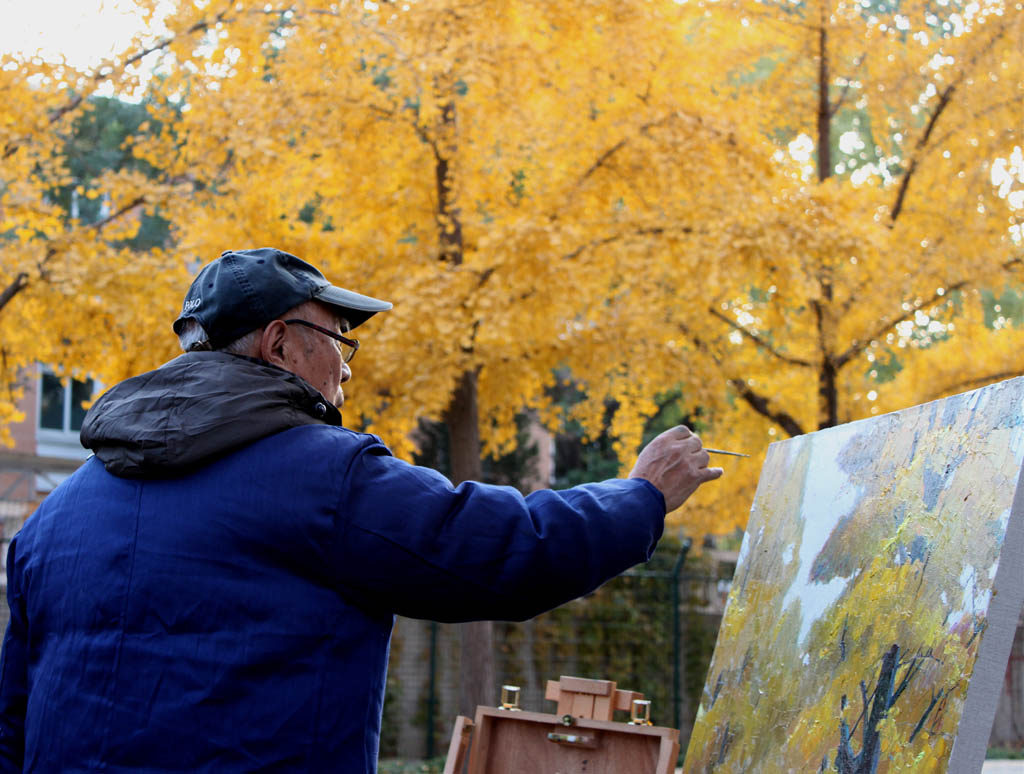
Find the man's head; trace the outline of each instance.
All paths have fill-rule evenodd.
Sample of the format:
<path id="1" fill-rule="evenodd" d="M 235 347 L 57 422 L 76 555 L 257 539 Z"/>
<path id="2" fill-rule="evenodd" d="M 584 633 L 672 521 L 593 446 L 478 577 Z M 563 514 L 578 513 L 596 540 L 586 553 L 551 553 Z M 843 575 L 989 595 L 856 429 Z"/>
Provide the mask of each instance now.
<path id="1" fill-rule="evenodd" d="M 184 350 L 211 349 L 260 358 L 302 377 L 340 408 L 343 398 L 341 384 L 352 376 L 345 361 L 354 353 L 344 334 L 378 312 L 392 308 L 390 303 L 331 285 L 316 268 L 294 256 L 272 248 L 250 250 L 228 251 L 202 269 L 186 294 L 181 315 L 173 325 Z"/>

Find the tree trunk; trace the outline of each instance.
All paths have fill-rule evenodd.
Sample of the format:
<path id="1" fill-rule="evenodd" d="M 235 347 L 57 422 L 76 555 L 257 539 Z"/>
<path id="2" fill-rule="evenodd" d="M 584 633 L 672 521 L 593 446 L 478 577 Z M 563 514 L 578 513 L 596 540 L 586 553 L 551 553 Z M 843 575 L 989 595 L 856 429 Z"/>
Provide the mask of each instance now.
<path id="1" fill-rule="evenodd" d="M 437 201 L 436 223 L 438 230 L 440 260 L 455 266 L 462 264 L 464 244 L 455 184 L 456 124 L 457 116 L 454 98 L 442 106 L 437 136 L 433 144 L 435 160 L 434 170 Z M 477 376 L 474 370 L 467 370 L 461 376 L 446 412 L 445 421 L 449 435 L 452 480 L 456 485 L 468 480 L 481 480 L 482 474 L 477 398 Z M 460 655 L 461 677 L 457 712 L 472 718 L 478 705 L 495 705 L 496 694 L 493 637 L 493 625 L 490 620 L 462 624 L 460 632 Z M 451 94 L 450 79 L 443 79 L 436 84 L 439 94 Z"/>
<path id="2" fill-rule="evenodd" d="M 832 323 L 829 313 L 833 298 L 831 271 L 825 266 L 819 280 L 822 290 L 822 300 L 814 305 L 817 317 L 819 339 L 822 355 L 822 364 L 818 375 L 819 429 L 838 425 L 838 389 L 837 385 L 838 369 L 832 354 L 834 341 Z M 817 170 L 819 182 L 832 176 L 831 147 L 831 120 L 834 112 L 830 99 L 830 77 L 826 20 L 823 14 L 819 27 L 817 138 Z"/>
<path id="3" fill-rule="evenodd" d="M 459 693 L 458 712 L 472 718 L 478 705 L 496 705 L 496 695 L 493 638 L 493 625 L 491 621 L 479 621 L 463 624 L 460 631 L 461 677 Z M 469 480 L 480 480 L 482 473 L 477 403 L 477 381 L 475 372 L 468 371 L 463 374 L 450 402 L 445 419 L 449 434 L 452 476 L 453 482 L 457 484 Z"/>
<path id="4" fill-rule="evenodd" d="M 838 391 L 837 380 L 838 372 L 833 362 L 826 356 L 819 373 L 819 405 L 820 409 L 819 424 L 819 430 L 839 425 L 838 410 Z"/>
<path id="5" fill-rule="evenodd" d="M 449 404 L 445 417 L 450 439 L 452 480 L 456 484 L 470 480 L 480 480 L 482 473 L 477 401 L 477 378 L 474 372 L 468 371 L 463 373 Z"/>
<path id="6" fill-rule="evenodd" d="M 495 669 L 493 651 L 493 621 L 476 621 L 460 624 L 460 652 L 461 678 L 459 694 L 458 713 L 470 717 L 474 717 L 478 706 L 497 706 L 497 689 L 495 685 Z"/>
<path id="7" fill-rule="evenodd" d="M 829 77 L 829 66 L 827 44 L 827 30 L 823 17 L 819 31 L 818 94 L 817 129 L 818 133 L 817 144 L 817 169 L 819 181 L 823 181 L 832 175 L 831 154 L 831 130 L 832 107 L 830 103 Z"/>

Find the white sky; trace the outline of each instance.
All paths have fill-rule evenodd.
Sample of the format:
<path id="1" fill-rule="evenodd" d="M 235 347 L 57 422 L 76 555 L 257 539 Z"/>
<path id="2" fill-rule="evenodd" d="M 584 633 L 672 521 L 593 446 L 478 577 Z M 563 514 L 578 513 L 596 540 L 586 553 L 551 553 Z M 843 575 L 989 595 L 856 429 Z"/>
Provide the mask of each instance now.
<path id="1" fill-rule="evenodd" d="M 40 53 L 48 59 L 63 55 L 71 65 L 85 68 L 125 48 L 133 35 L 140 28 L 140 21 L 130 10 L 132 6 L 131 0 L 0 0 L 0 53 L 23 52 Z"/>

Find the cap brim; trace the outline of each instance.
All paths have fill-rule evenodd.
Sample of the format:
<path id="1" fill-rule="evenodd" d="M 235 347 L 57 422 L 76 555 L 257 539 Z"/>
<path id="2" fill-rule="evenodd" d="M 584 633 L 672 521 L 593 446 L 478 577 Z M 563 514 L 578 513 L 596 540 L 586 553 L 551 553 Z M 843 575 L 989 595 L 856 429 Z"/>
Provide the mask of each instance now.
<path id="1" fill-rule="evenodd" d="M 333 285 L 329 285 L 313 295 L 315 299 L 323 303 L 336 307 L 345 318 L 349 325 L 349 329 L 354 329 L 378 312 L 390 310 L 393 305 L 389 302 L 360 294 Z"/>

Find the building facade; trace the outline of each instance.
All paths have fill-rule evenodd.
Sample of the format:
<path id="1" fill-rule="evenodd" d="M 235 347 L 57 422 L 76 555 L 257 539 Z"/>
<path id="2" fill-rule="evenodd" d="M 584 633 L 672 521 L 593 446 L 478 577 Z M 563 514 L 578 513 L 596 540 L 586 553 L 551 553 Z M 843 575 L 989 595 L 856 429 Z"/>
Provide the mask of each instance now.
<path id="1" fill-rule="evenodd" d="M 10 427 L 14 443 L 12 448 L 0 450 L 0 561 L 3 571 L 0 575 L 0 586 L 3 590 L 5 603 L 0 606 L 0 621 L 5 627 L 8 616 L 6 602 L 6 558 L 11 539 L 43 498 L 87 458 L 88 453 L 80 444 L 78 435 L 85 412 L 82 403 L 92 397 L 95 387 L 93 381 L 63 380 L 42 366 L 22 376 L 25 390 L 18 407 L 26 419 Z"/>

